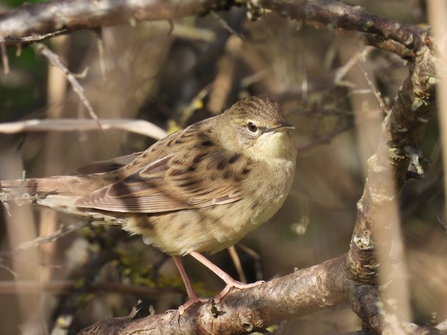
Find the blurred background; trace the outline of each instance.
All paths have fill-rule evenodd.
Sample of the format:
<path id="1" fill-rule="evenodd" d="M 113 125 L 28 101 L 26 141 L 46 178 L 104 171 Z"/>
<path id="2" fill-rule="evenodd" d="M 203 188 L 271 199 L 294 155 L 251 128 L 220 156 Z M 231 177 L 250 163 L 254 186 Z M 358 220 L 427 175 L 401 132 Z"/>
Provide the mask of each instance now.
<path id="1" fill-rule="evenodd" d="M 362 45 L 355 33 L 333 32 L 269 13 L 255 23 L 248 20 L 244 9 L 234 9 L 203 17 L 190 17 L 171 22 L 163 21 L 103 28 L 100 34 L 85 30 L 49 39 L 44 43 L 58 55 L 71 72 L 86 74 L 79 80 L 91 105 L 100 119 L 124 118 L 146 120 L 169 132 L 221 112 L 246 95 L 265 95 L 281 103 L 288 120 L 296 126 L 295 136 L 299 153 L 294 184 L 286 203 L 275 217 L 242 240 L 236 247 L 247 281 L 269 280 L 338 256 L 347 251 L 356 217 L 356 204 L 362 195 L 368 159 L 375 151 L 384 114 L 363 72 L 390 106 L 408 73 L 408 65 L 398 56 Z M 49 334 L 54 328 L 70 335 L 105 317 L 128 315 L 138 300 L 142 300 L 139 316 L 146 316 L 151 305 L 157 313 L 177 307 L 186 300 L 183 284 L 172 260 L 142 242 L 139 236 L 130 237 L 119 229 L 87 225 L 41 245 L 36 238 L 50 235 L 77 223 L 76 219 L 41 210 L 11 205 L 0 221 L 0 322 L 3 334 Z M 409 181 L 402 194 L 401 218 L 414 322 L 428 325 L 447 318 L 447 257 L 446 230 L 437 218 L 443 213 L 442 171 L 437 120 L 429 123 L 421 150 L 432 163 L 422 181 Z M 154 138 L 116 129 L 103 131 L 78 129 L 70 132 L 53 131 L 0 134 L 0 179 L 21 178 L 23 169 L 29 177 L 69 174 L 83 164 L 143 150 L 155 142 Z M 61 71 L 30 47 L 20 50 L 9 48 L 10 74 L 0 74 L 0 123 L 35 119 L 90 118 L 87 111 Z M 358 330 L 361 322 L 346 305 L 281 324 L 281 334 L 324 334 Z M 379 1 L 344 1 L 363 6 L 371 13 L 405 23 L 426 25 L 425 1 L 407 0 Z M 225 285 L 195 260 L 185 257 L 185 267 L 201 296 L 212 296 Z M 229 253 L 225 250 L 209 258 L 237 279 L 238 274 Z M 7 0 L 0 3 L 0 12 L 20 6 L 20 1 Z M 79 289 L 100 283 L 117 284 L 92 291 Z M 230 26 L 233 33 L 224 28 L 221 19 Z"/>

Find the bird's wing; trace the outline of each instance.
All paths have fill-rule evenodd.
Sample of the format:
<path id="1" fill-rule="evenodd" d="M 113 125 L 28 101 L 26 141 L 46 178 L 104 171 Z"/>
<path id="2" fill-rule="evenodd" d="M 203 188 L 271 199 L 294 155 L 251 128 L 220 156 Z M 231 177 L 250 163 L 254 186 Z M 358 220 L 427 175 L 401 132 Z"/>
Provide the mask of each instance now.
<path id="1" fill-rule="evenodd" d="M 189 152 L 173 153 L 152 162 L 144 167 L 122 179 L 110 185 L 93 192 L 77 201 L 76 206 L 83 208 L 92 208 L 109 211 L 118 212 L 147 213 L 159 213 L 203 207 L 234 202 L 242 199 L 242 184 L 250 171 L 252 162 L 245 156 L 222 149 L 216 150 L 215 148 L 210 150 L 190 150 Z"/>

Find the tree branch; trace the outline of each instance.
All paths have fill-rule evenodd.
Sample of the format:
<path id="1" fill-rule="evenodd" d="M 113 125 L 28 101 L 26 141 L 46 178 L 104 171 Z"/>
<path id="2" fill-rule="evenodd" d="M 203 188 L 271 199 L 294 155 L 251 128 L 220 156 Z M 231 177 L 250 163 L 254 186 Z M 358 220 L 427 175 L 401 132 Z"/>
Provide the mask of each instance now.
<path id="1" fill-rule="evenodd" d="M 79 335 L 126 334 L 144 332 L 151 334 L 236 334 L 260 330 L 286 319 L 290 319 L 310 314 L 323 308 L 335 306 L 344 300 L 341 283 L 345 283 L 348 279 L 343 275 L 344 257 L 339 257 L 315 266 L 297 271 L 288 275 L 249 289 L 230 291 L 218 305 L 213 306 L 212 301 L 195 305 L 186 310 L 181 317 L 177 310 L 169 311 L 165 314 L 153 315 L 137 320 L 131 320 L 127 318 L 117 318 L 103 320 L 80 332 Z"/>
<path id="2" fill-rule="evenodd" d="M 102 27 L 129 23 L 133 25 L 138 21 L 169 20 L 189 16 L 200 16 L 211 10 L 219 10 L 221 1 L 215 0 L 191 0 L 187 1 L 175 0 L 139 0 L 123 1 L 103 0 L 99 1 L 81 0 L 66 0 L 32 4 L 26 3 L 16 10 L 0 14 L 0 30 L 8 44 L 18 42 L 14 39 L 27 36 L 48 34 L 63 29 L 70 31 L 85 29 L 96 29 Z"/>
<path id="3" fill-rule="evenodd" d="M 368 13 L 361 6 L 349 6 L 340 1 L 334 0 L 298 1 L 285 1 L 261 0 L 259 5 L 296 20 L 303 20 L 309 23 L 313 22 L 324 25 L 330 31 L 337 29 L 342 29 L 348 31 L 354 31 L 379 36 L 375 43 L 380 43 L 380 46 L 385 48 L 390 47 L 383 40 L 388 40 L 396 42 L 411 50 L 418 50 L 425 44 L 424 39 L 428 32 L 417 26 L 404 24 Z M 393 46 L 393 51 L 399 51 Z"/>

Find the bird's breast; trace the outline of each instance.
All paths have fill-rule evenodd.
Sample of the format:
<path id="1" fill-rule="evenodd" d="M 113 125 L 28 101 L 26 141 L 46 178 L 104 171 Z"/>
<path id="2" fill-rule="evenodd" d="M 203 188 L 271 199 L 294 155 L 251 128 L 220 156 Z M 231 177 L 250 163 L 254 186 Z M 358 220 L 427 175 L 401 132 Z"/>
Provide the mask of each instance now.
<path id="1" fill-rule="evenodd" d="M 284 202 L 289 192 L 293 179 L 295 168 L 295 162 L 288 159 L 284 159 L 274 162 L 259 162 L 252 170 L 253 174 L 245 180 L 242 199 L 232 203 L 215 205 L 197 209 L 185 210 L 159 215 L 144 215 L 136 216 L 126 224 L 125 229 L 133 233 L 143 235 L 146 243 L 151 244 L 165 252 L 172 255 L 185 255 L 192 251 L 213 253 L 235 244 L 248 233 L 267 221 L 277 212 Z"/>

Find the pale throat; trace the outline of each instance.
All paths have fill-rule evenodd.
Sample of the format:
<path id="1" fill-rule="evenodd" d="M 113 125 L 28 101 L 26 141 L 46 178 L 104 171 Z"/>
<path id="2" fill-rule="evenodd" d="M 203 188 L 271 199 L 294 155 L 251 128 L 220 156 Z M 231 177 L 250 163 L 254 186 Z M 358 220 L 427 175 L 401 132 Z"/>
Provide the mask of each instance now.
<path id="1" fill-rule="evenodd" d="M 289 136 L 288 132 L 270 132 L 266 133 L 259 137 L 252 147 L 247 150 L 247 154 L 251 159 L 256 160 L 262 160 L 273 163 L 276 160 L 295 160 L 296 153 L 295 145 L 293 141 Z"/>

